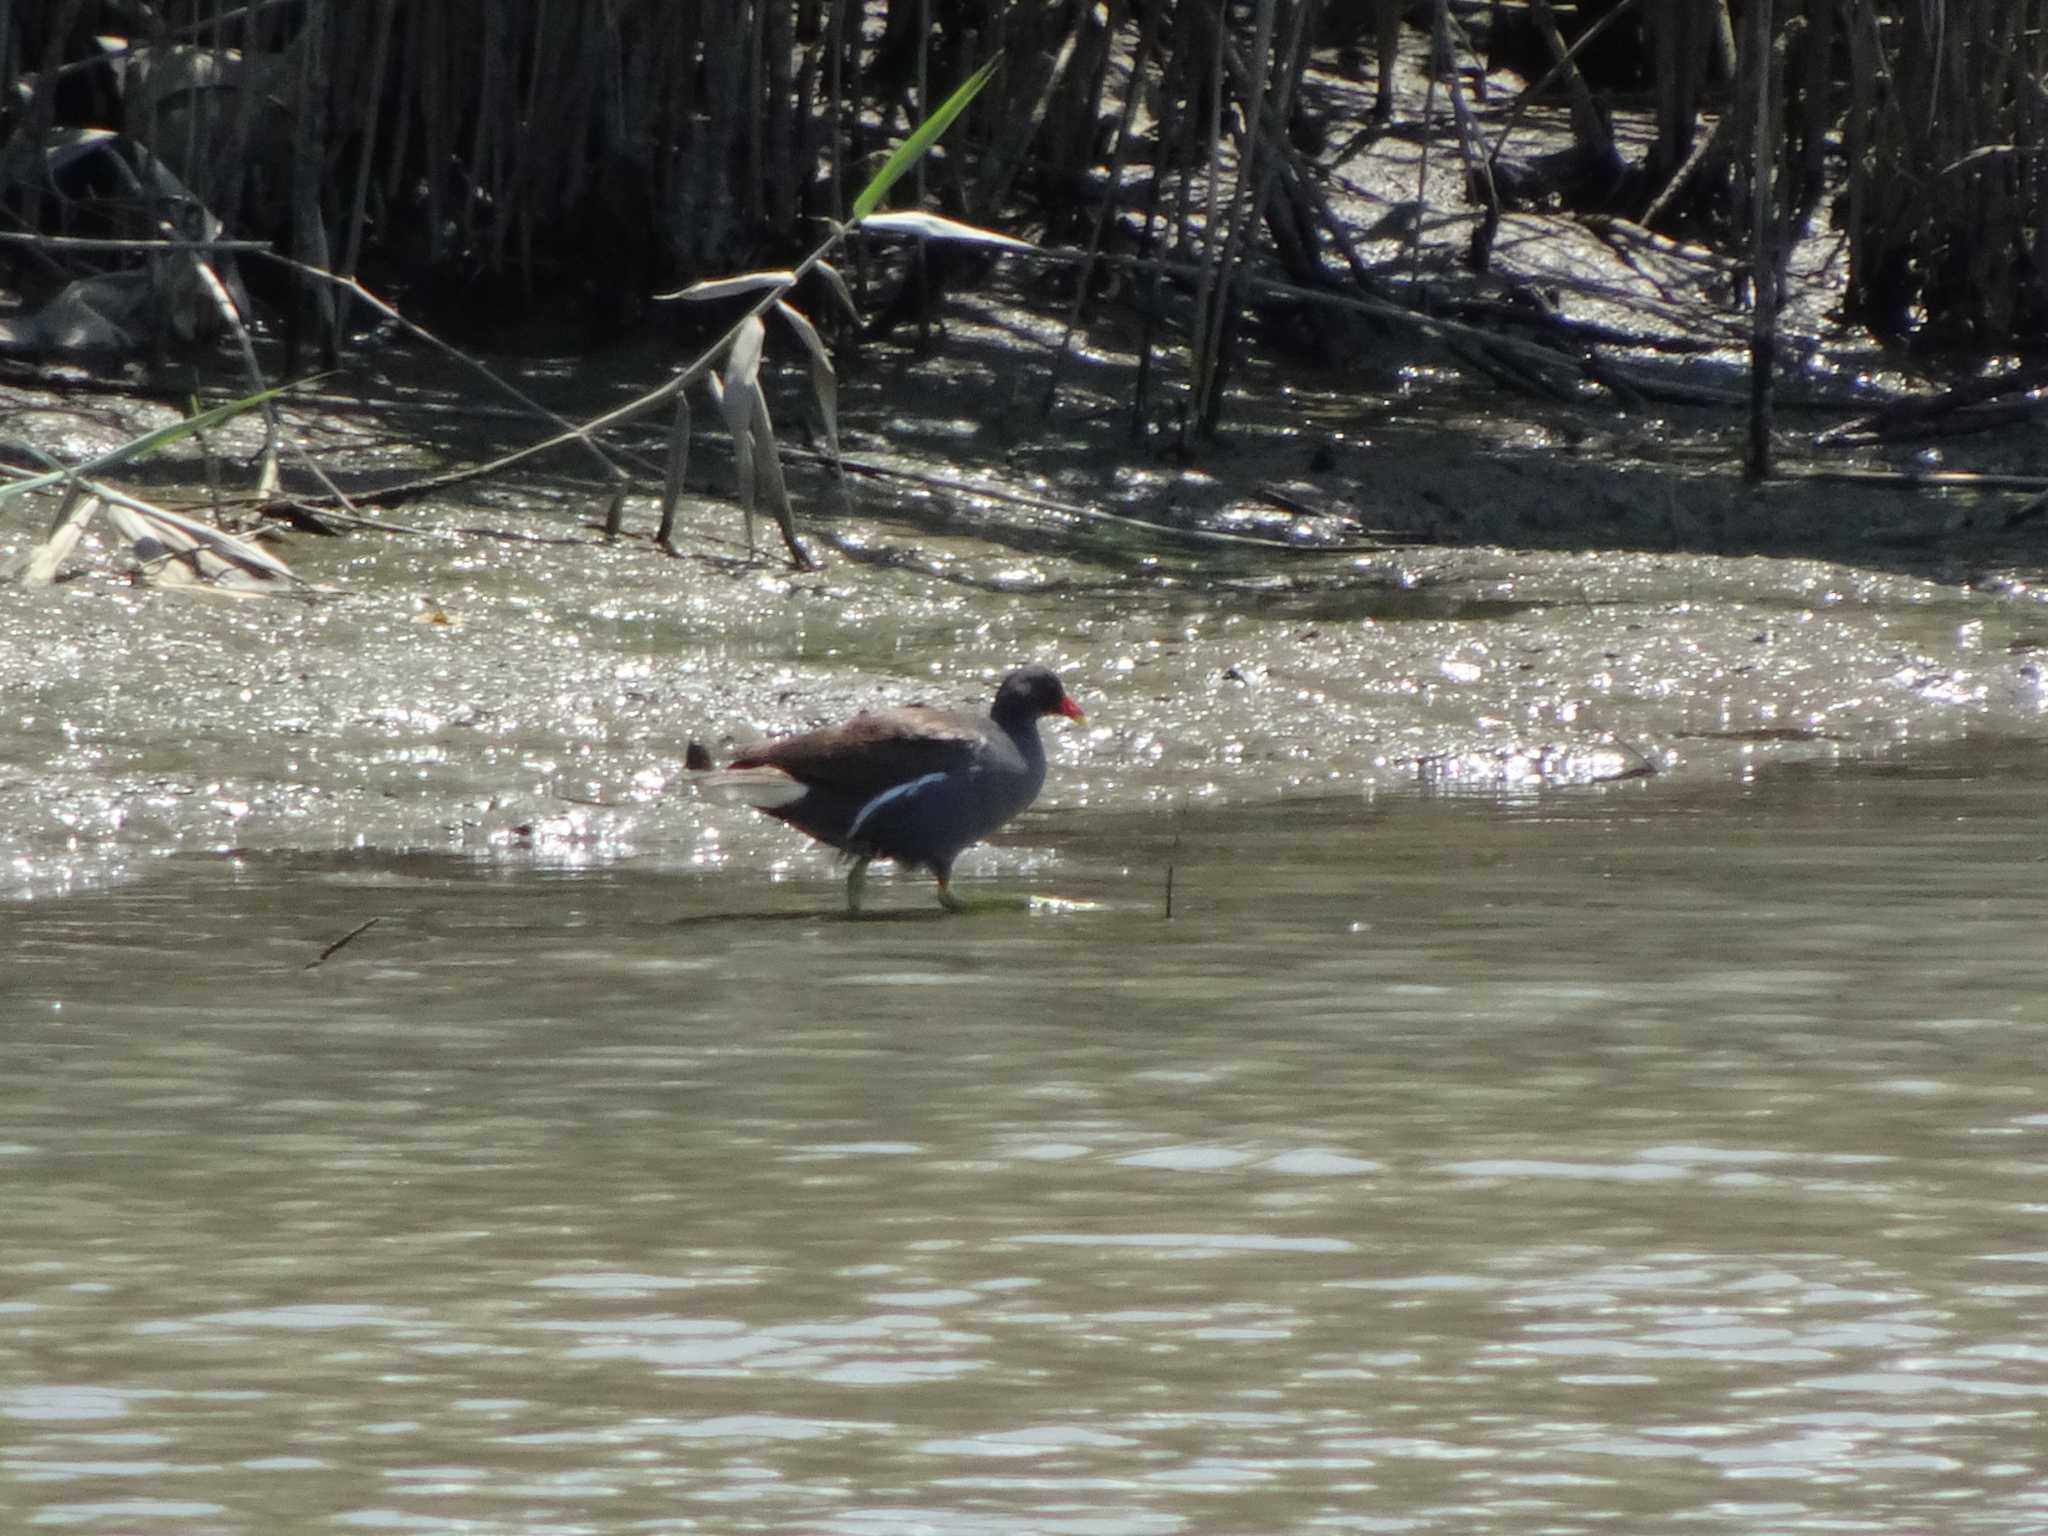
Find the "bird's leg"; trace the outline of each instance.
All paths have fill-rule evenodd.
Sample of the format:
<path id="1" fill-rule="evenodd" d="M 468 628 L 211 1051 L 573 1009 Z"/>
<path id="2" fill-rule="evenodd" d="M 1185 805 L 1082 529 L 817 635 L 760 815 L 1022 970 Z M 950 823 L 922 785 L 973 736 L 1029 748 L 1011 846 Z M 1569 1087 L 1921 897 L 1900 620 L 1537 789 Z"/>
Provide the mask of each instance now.
<path id="1" fill-rule="evenodd" d="M 861 903 L 867 868 L 871 858 L 859 855 L 855 860 L 848 875 L 846 885 L 848 909 L 851 913 L 858 913 L 861 909 Z"/>

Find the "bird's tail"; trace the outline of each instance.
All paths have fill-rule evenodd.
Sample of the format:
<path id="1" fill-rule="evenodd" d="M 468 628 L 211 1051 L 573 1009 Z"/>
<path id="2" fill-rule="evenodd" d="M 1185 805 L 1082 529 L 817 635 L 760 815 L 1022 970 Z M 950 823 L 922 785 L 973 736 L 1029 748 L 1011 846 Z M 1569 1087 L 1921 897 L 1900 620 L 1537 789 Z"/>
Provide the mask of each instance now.
<path id="1" fill-rule="evenodd" d="M 691 779 L 699 792 L 723 801 L 746 804 L 762 810 L 772 810 L 800 799 L 808 792 L 805 786 L 777 767 L 752 767 L 693 771 Z"/>

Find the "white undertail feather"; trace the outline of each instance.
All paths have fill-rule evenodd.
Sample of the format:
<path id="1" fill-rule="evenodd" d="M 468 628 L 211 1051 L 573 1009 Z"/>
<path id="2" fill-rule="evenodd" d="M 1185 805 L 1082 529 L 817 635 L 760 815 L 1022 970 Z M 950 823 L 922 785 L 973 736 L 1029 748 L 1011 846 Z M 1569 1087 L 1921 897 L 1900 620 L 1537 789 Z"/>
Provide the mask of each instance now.
<path id="1" fill-rule="evenodd" d="M 741 803 L 765 810 L 791 804 L 808 792 L 806 787 L 779 768 L 764 766 L 695 773 L 690 776 L 700 792 L 729 803 Z"/>

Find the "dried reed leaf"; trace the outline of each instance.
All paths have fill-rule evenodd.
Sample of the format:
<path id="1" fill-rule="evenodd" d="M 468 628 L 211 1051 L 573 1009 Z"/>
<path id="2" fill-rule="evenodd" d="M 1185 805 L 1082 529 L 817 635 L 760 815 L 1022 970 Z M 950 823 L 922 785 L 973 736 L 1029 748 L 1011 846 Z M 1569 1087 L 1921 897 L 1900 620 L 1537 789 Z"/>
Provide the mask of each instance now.
<path id="1" fill-rule="evenodd" d="M 657 300 L 677 300 L 695 302 L 714 300 L 770 289 L 785 289 L 794 285 L 798 275 L 788 268 L 757 271 L 719 279 L 701 281 L 680 290 L 654 295 Z"/>
<path id="2" fill-rule="evenodd" d="M 77 482 L 73 481 L 60 505 L 49 532 L 41 542 L 0 565 L 0 582 L 19 580 L 23 586 L 45 587 L 53 584 L 57 570 L 76 546 L 102 502 Z"/>
<path id="3" fill-rule="evenodd" d="M 242 576 L 241 586 L 278 581 L 306 585 L 288 566 L 253 543 L 200 521 L 102 485 L 92 485 L 91 490 L 106 503 L 109 518 L 124 537 L 136 546 L 137 557 L 145 560 L 186 557 L 202 551 Z M 204 578 L 217 579 L 219 572 L 201 561 L 190 562 Z M 143 552 L 148 545 L 157 546 L 154 553 Z"/>
<path id="4" fill-rule="evenodd" d="M 722 374 L 722 383 L 727 399 L 726 410 L 729 418 L 734 410 L 729 400 L 735 391 L 758 388 L 758 376 L 765 339 L 765 326 L 758 316 L 748 316 L 739 325 L 727 354 L 726 366 Z"/>
<path id="5" fill-rule="evenodd" d="M 786 485 L 764 395 L 757 387 L 753 395 L 754 461 L 755 475 L 781 532 L 793 562 L 799 569 L 812 570 L 815 564 L 799 542 L 795 525 L 793 508 Z"/>
<path id="6" fill-rule="evenodd" d="M 260 395 L 265 383 L 241 309 L 234 295 L 208 261 L 192 259 L 192 270 L 229 331 L 235 337 L 250 383 Z M 260 403 L 265 425 L 265 439 L 261 455 L 257 489 L 259 495 L 267 497 L 276 494 L 280 487 L 279 448 L 281 429 L 274 406 L 266 399 Z"/>
<path id="7" fill-rule="evenodd" d="M 811 383 L 818 403 L 829 453 L 836 465 L 840 455 L 836 416 L 837 395 L 836 374 L 827 347 L 816 329 L 801 312 L 779 299 L 775 308 L 791 326 L 803 342 L 809 355 Z"/>
<path id="8" fill-rule="evenodd" d="M 1032 251 L 1038 249 L 1033 244 L 998 232 L 966 224 L 937 215 L 916 211 L 901 211 L 873 215 L 860 221 L 859 230 L 867 234 L 894 234 L 927 239 L 948 240 L 1006 249 Z"/>
<path id="9" fill-rule="evenodd" d="M 766 329 L 759 317 L 750 315 L 741 323 L 727 354 L 726 367 L 721 380 L 720 406 L 733 442 L 738 495 L 741 503 L 750 559 L 757 551 L 754 520 L 758 445 L 755 436 L 756 422 L 767 420 L 758 377 Z M 772 458 L 774 450 L 771 437 L 764 446 Z"/>
<path id="10" fill-rule="evenodd" d="M 676 396 L 675 411 L 669 440 L 659 524 L 656 535 L 656 544 L 673 551 L 672 538 L 677 507 L 685 482 L 692 426 L 692 415 L 686 390 L 679 390 Z"/>
<path id="11" fill-rule="evenodd" d="M 851 290 L 842 274 L 827 261 L 820 259 L 814 263 L 814 269 L 823 275 L 834 293 L 841 302 L 849 317 L 858 322 L 862 317 Z"/>

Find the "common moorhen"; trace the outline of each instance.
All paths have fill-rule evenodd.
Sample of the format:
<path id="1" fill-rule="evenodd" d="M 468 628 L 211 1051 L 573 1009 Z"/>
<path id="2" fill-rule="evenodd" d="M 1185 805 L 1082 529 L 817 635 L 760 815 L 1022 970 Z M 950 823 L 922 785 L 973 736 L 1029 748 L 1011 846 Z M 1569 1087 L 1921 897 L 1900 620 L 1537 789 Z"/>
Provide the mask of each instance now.
<path id="1" fill-rule="evenodd" d="M 1052 670 L 1028 664 L 1004 677 L 986 716 L 916 704 L 860 714 L 841 724 L 746 747 L 727 769 L 699 780 L 706 787 L 727 792 L 842 852 L 854 862 L 846 884 L 849 910 L 859 911 L 867 864 L 879 857 L 932 871 L 941 904 L 956 912 L 976 906 L 950 890 L 951 865 L 962 850 L 992 833 L 1035 801 L 1045 778 L 1046 762 L 1036 723 L 1055 713 L 1085 724 L 1085 717 Z"/>

